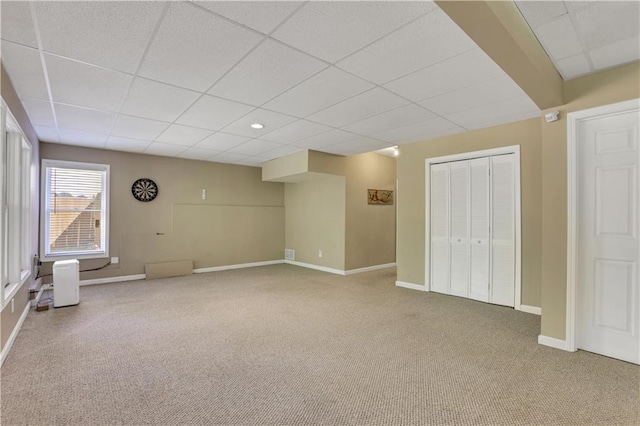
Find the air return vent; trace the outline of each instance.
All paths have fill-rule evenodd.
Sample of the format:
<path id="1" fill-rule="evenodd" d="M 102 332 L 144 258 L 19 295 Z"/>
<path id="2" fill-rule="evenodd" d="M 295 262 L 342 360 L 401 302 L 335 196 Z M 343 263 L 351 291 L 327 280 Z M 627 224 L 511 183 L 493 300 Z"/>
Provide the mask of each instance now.
<path id="1" fill-rule="evenodd" d="M 295 260 L 295 250 L 291 249 L 285 249 L 285 260 Z"/>

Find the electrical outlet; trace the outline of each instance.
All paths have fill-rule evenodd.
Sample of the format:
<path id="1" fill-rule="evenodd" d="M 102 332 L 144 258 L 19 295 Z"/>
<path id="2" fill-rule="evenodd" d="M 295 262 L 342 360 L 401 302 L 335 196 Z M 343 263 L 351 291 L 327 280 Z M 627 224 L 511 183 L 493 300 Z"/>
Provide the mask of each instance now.
<path id="1" fill-rule="evenodd" d="M 14 313 L 14 299 L 12 299 L 11 302 L 11 313 Z"/>
<path id="2" fill-rule="evenodd" d="M 118 264 L 119 262 L 119 257 L 111 257 L 111 264 Z"/>
<path id="3" fill-rule="evenodd" d="M 318 257 L 321 258 L 323 257 L 323 252 L 324 251 L 320 250 L 318 252 Z"/>

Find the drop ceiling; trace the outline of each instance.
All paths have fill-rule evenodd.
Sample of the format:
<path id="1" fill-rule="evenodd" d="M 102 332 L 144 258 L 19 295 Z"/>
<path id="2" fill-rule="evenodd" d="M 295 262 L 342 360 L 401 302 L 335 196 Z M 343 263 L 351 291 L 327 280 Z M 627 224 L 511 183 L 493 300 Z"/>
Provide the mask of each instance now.
<path id="1" fill-rule="evenodd" d="M 538 116 L 541 111 L 511 79 L 436 5 L 430 1 L 392 2 L 98 2 L 2 2 L 2 61 L 41 141 L 123 151 L 255 166 L 265 161 L 307 148 L 340 155 L 350 155 Z M 545 20 L 553 21 L 552 13 L 542 14 L 533 27 Z M 260 130 L 249 127 L 253 122 L 265 124 Z M 561 71 L 564 64 L 550 55 Z"/>

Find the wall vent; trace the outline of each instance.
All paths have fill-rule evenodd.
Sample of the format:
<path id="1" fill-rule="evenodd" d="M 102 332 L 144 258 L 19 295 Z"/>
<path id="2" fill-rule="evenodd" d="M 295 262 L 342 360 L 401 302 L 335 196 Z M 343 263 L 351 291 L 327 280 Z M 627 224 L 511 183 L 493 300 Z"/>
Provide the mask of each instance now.
<path id="1" fill-rule="evenodd" d="M 284 253 L 285 260 L 295 260 L 295 250 L 291 249 L 285 249 L 285 255 Z"/>

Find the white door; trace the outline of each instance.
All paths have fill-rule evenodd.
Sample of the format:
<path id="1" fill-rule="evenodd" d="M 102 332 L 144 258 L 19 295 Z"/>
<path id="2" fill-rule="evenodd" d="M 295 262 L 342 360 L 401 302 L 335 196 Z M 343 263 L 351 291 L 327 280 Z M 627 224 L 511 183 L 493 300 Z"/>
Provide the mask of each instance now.
<path id="1" fill-rule="evenodd" d="M 489 157 L 469 160 L 470 186 L 470 275 L 469 298 L 485 302 L 489 302 L 489 276 L 490 266 L 489 234 L 490 212 L 489 189 Z"/>
<path id="2" fill-rule="evenodd" d="M 578 155 L 577 190 L 578 202 L 577 218 L 578 222 L 577 331 L 577 345 L 581 349 L 640 364 L 640 292 L 638 267 L 640 247 L 638 235 L 639 221 L 638 201 L 640 190 L 638 171 L 640 164 L 639 135 L 640 113 L 636 110 L 582 121 L 577 128 Z"/>
<path id="3" fill-rule="evenodd" d="M 449 167 L 450 193 L 450 289 L 449 293 L 456 296 L 468 297 L 470 264 L 469 259 L 469 184 L 468 161 L 461 161 L 451 162 Z"/>
<path id="4" fill-rule="evenodd" d="M 431 200 L 430 231 L 431 229 L 431 291 L 445 293 L 449 294 L 449 275 L 450 271 L 449 260 L 449 164 L 436 164 L 431 166 L 430 188 Z"/>

